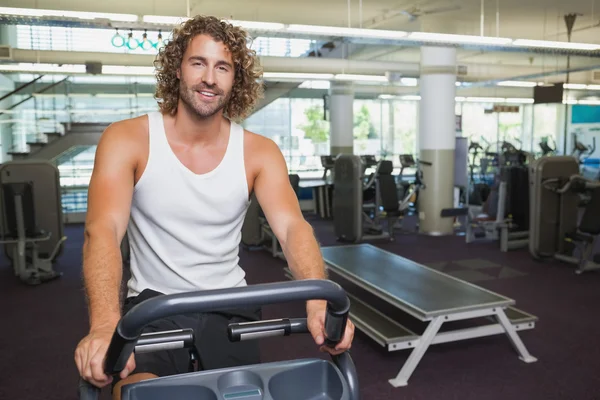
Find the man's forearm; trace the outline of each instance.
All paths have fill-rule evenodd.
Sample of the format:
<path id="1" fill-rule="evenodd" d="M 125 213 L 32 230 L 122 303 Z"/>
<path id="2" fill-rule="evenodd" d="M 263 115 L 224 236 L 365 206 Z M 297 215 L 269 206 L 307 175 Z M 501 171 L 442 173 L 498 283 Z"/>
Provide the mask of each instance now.
<path id="1" fill-rule="evenodd" d="M 295 279 L 327 279 L 325 267 L 319 246 L 314 235 L 312 227 L 305 221 L 301 220 L 289 226 L 286 234 L 285 243 L 281 243 L 287 261 L 291 271 Z"/>
<path id="2" fill-rule="evenodd" d="M 122 260 L 120 252 L 120 247 L 110 235 L 99 233 L 86 234 L 83 253 L 83 274 L 89 309 L 90 329 L 92 330 L 100 326 L 115 325 L 121 317 L 120 304 L 120 289 L 122 277 Z"/>

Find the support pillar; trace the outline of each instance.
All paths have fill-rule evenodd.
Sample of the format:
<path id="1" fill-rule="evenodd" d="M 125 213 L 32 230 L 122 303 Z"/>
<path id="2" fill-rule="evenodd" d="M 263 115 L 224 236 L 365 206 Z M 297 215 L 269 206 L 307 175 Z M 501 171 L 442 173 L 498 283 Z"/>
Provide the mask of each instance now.
<path id="1" fill-rule="evenodd" d="M 395 154 L 395 106 L 393 100 L 388 100 L 388 124 L 387 143 L 386 147 L 388 154 L 393 155 Z"/>
<path id="2" fill-rule="evenodd" d="M 353 154 L 353 128 L 354 124 L 353 111 L 354 92 L 352 83 L 344 82 L 331 82 L 330 91 L 330 154 L 334 156 L 340 154 Z"/>
<path id="3" fill-rule="evenodd" d="M 453 218 L 441 218 L 441 210 L 448 208 L 453 208 L 455 129 L 456 52 L 455 48 L 421 47 L 421 54 L 420 92 L 421 96 L 419 118 L 419 138 L 420 160 L 430 162 L 431 166 L 422 164 L 423 180 L 426 187 L 420 192 L 418 205 L 420 232 L 434 235 L 453 234 Z"/>

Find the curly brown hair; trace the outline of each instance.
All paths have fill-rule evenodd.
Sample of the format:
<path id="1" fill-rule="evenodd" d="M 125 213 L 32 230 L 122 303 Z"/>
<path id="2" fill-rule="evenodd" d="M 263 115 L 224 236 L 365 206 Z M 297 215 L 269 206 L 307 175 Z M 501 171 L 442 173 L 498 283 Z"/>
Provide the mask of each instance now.
<path id="1" fill-rule="evenodd" d="M 224 115 L 233 120 L 240 121 L 250 115 L 257 103 L 264 93 L 264 86 L 258 81 L 262 74 L 262 70 L 255 51 L 248 47 L 249 34 L 241 28 L 234 26 L 227 22 L 211 16 L 197 16 L 188 20 L 173 30 L 172 37 L 159 52 L 154 63 L 156 70 L 157 83 L 155 97 L 159 102 L 160 111 L 173 115 L 177 111 L 179 96 L 180 82 L 176 75 L 182 63 L 183 55 L 192 39 L 201 34 L 207 34 L 217 41 L 222 42 L 231 51 L 234 64 L 235 76 L 230 99 L 224 110 Z"/>

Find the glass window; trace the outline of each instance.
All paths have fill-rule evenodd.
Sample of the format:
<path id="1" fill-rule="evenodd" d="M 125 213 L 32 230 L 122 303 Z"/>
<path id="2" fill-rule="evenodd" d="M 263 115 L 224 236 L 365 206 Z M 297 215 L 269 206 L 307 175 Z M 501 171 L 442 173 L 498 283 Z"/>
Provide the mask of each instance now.
<path id="1" fill-rule="evenodd" d="M 320 171 L 322 167 L 320 155 L 330 155 L 330 122 L 325 119 L 324 104 L 323 99 L 295 98 L 291 100 L 291 133 L 297 142 L 299 147 L 291 155 L 289 166 L 291 171 L 298 173 L 302 176 L 301 172 Z"/>
<path id="2" fill-rule="evenodd" d="M 39 26 L 17 25 L 17 48 L 37 50 L 74 51 L 86 51 L 116 53 L 146 53 L 155 54 L 160 46 L 158 36 L 160 31 L 147 31 L 147 39 L 143 38 L 143 31 L 135 30 L 131 32 L 133 38 L 129 38 L 130 30 L 124 30 L 66 27 L 52 26 Z M 249 46 L 262 56 L 272 56 L 301 57 L 317 46 L 317 41 L 306 39 L 278 38 L 273 37 L 256 37 Z M 173 36 L 170 30 L 161 31 L 163 41 L 167 41 Z"/>
<path id="3" fill-rule="evenodd" d="M 510 143 L 519 149 L 527 150 L 524 147 L 525 143 L 523 143 L 522 134 L 523 129 L 522 128 L 523 110 L 521 106 L 518 112 L 506 112 L 498 113 L 498 129 L 499 141 L 505 141 Z"/>
<path id="4" fill-rule="evenodd" d="M 354 154 L 361 155 L 373 155 L 380 156 L 382 148 L 381 133 L 382 118 L 381 113 L 381 102 L 378 100 L 354 100 L 353 105 L 354 121 L 353 136 L 354 134 L 353 146 Z"/>
<path id="5" fill-rule="evenodd" d="M 498 118 L 497 114 L 491 112 L 492 108 L 492 104 L 472 103 L 465 102 L 462 106 L 462 114 L 463 136 L 468 137 L 470 141 L 478 142 L 484 149 L 489 146 L 497 147 L 495 145 L 498 140 Z"/>
<path id="6" fill-rule="evenodd" d="M 557 147 L 555 139 L 557 134 L 558 114 L 558 107 L 564 107 L 563 105 L 551 104 L 537 104 L 533 106 L 533 124 L 532 149 L 535 153 L 540 151 L 539 143 L 544 139 L 548 139 L 548 144 L 553 148 Z"/>
<path id="7" fill-rule="evenodd" d="M 389 124 L 394 127 L 393 152 L 394 155 L 407 154 L 416 154 L 418 151 L 418 129 L 419 107 L 420 103 L 416 101 L 394 101 L 393 105 L 394 109 L 393 116 L 393 121 Z M 394 163 L 399 165 L 399 161 L 395 162 L 398 157 L 394 157 Z"/>

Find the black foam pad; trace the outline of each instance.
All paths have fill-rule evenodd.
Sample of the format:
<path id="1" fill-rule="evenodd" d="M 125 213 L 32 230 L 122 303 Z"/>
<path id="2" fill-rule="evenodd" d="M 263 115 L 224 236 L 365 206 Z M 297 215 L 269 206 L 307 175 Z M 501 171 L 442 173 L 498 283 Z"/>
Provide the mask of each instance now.
<path id="1" fill-rule="evenodd" d="M 388 160 L 381 160 L 380 163 L 378 170 L 379 175 L 390 175 L 393 171 L 393 165 L 392 161 Z"/>

